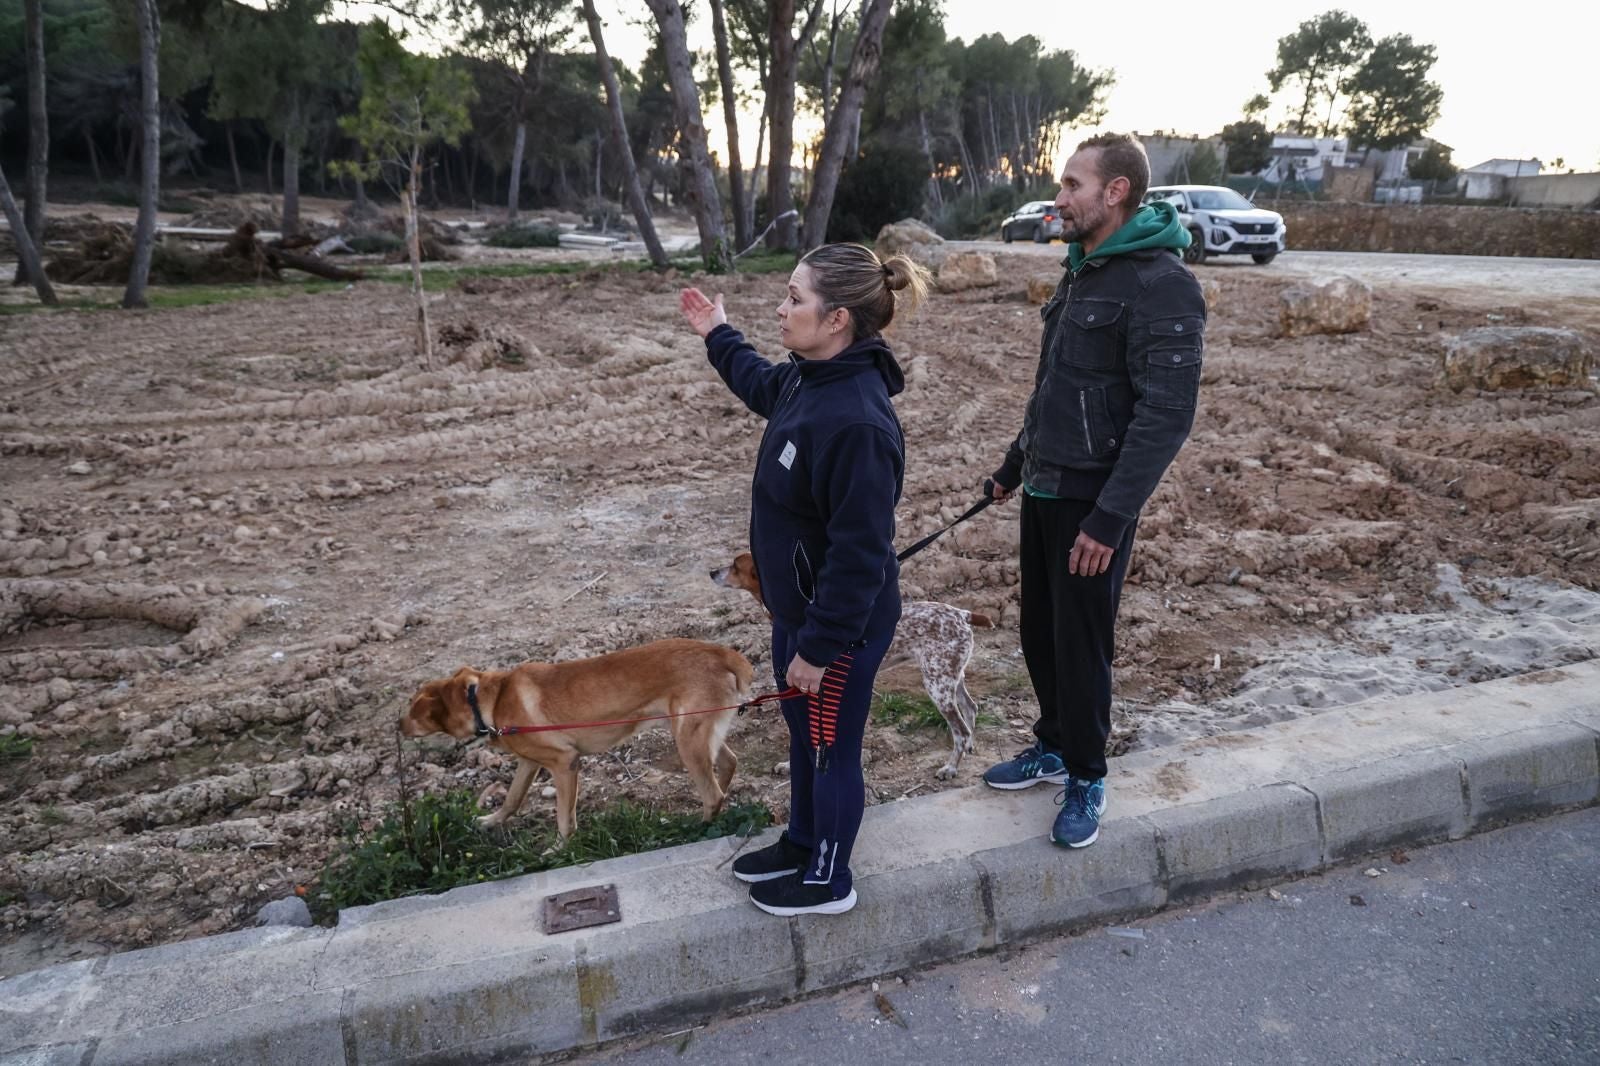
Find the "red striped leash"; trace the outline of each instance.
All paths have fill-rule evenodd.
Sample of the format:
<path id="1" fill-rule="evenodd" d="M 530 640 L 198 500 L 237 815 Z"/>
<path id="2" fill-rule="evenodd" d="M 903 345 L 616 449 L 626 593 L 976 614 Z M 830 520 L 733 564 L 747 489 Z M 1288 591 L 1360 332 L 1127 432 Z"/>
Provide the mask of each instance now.
<path id="1" fill-rule="evenodd" d="M 780 692 L 761 695 L 739 704 L 626 719 L 576 723 L 496 727 L 487 725 L 481 714 L 476 684 L 469 684 L 467 691 L 467 699 L 473 714 L 476 737 L 492 736 L 497 738 L 525 734 L 626 725 L 735 710 L 741 717 L 747 710 L 762 704 L 798 697 L 804 694 L 792 686 Z"/>

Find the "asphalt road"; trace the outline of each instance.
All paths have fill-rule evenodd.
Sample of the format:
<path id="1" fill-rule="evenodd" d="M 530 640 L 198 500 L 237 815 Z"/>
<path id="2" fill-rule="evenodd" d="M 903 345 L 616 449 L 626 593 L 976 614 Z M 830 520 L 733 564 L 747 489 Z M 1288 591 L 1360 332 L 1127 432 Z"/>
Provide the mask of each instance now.
<path id="1" fill-rule="evenodd" d="M 1388 856 L 1273 889 L 1229 896 L 1117 927 L 1099 929 L 882 981 L 879 995 L 866 984 L 661 1038 L 610 1048 L 573 1061 L 616 1064 L 869 1064 L 881 1066 L 1119 1063 L 1233 1064 L 1458 1063 L 1594 1066 L 1600 1062 L 1600 807 L 1430 848 Z"/>
<path id="2" fill-rule="evenodd" d="M 1373 283 L 1400 283 L 1444 288 L 1485 289 L 1502 293 L 1554 298 L 1582 298 L 1592 303 L 1600 300 L 1600 260 L 1547 259 L 1491 256 L 1427 255 L 1423 254 L 1297 251 L 1292 248 L 1266 266 L 1257 266 L 1246 256 L 1215 256 L 1196 269 L 1203 278 L 1210 272 L 1236 277 L 1255 273 L 1264 276 L 1317 277 L 1345 273 Z M 997 241 L 960 241 L 948 243 L 951 248 L 1026 255 L 1040 258 L 1040 272 L 1047 271 L 1066 256 L 1065 246 L 1059 242 L 1043 245 L 1023 240 L 1007 245 Z"/>

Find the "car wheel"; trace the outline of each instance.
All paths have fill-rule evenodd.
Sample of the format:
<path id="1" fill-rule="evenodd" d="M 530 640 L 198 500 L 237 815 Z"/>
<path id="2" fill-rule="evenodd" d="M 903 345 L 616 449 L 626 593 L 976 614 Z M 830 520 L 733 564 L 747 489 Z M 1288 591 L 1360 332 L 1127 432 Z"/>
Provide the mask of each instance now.
<path id="1" fill-rule="evenodd" d="M 1258 265 L 1268 265 L 1276 258 L 1277 252 L 1263 253 L 1252 254 L 1253 261 Z"/>
<path id="2" fill-rule="evenodd" d="M 1191 238 L 1191 244 L 1183 251 L 1183 259 L 1186 264 L 1197 265 L 1203 263 L 1207 256 L 1204 235 L 1200 229 L 1194 228 L 1189 230 Z"/>
<path id="3" fill-rule="evenodd" d="M 1046 234 L 1043 225 L 1037 225 L 1034 229 L 1032 238 L 1035 243 L 1041 244 L 1045 244 L 1049 243 L 1049 238 Z"/>
<path id="4" fill-rule="evenodd" d="M 1012 243 L 1013 239 L 1011 231 L 1008 227 L 1002 227 L 1002 239 L 1004 243 Z"/>

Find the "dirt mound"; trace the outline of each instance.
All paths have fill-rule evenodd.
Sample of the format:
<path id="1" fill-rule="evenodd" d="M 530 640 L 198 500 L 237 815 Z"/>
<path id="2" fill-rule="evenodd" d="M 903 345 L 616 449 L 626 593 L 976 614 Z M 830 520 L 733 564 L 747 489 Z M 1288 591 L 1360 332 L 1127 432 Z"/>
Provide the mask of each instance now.
<path id="1" fill-rule="evenodd" d="M 722 385 L 676 314 L 678 276 L 597 271 L 581 275 L 470 279 L 429 289 L 446 367 L 415 370 L 407 287 L 378 285 L 134 316 L 68 313 L 7 319 L 0 366 L 0 731 L 33 743 L 0 779 L 0 974 L 91 950 L 172 940 L 246 925 L 262 904 L 311 882 L 348 819 L 370 820 L 397 797 L 396 719 L 417 682 L 460 667 L 576 657 L 676 635 L 737 646 L 770 678 L 767 619 L 748 597 L 715 587 L 706 575 L 744 547 L 749 472 L 762 426 Z M 1217 267 L 1200 410 L 1191 440 L 1142 516 L 1119 631 L 1113 749 L 1236 726 L 1315 672 L 1305 703 L 1362 687 L 1334 669 L 1405 633 L 1485 632 L 1500 608 L 1523 620 L 1549 584 L 1600 590 L 1600 396 L 1578 390 L 1494 394 L 1437 389 L 1436 372 L 1449 338 L 1522 298 L 1504 288 L 1426 295 L 1392 279 L 1375 287 L 1369 331 L 1276 339 L 1278 277 Z M 905 545 L 951 521 L 971 504 L 1017 430 L 1036 365 L 1039 319 L 1013 285 L 934 295 L 892 338 L 909 384 L 896 402 L 909 452 L 897 537 Z M 961 784 L 1029 740 L 1033 701 L 1017 646 L 1016 507 L 990 507 L 903 566 L 902 592 L 982 611 L 999 625 L 979 632 L 968 681 L 981 706 L 976 749 L 952 783 L 934 779 L 949 747 L 941 731 L 874 722 L 865 742 L 869 803 Z M 584 762 L 583 805 L 626 798 L 689 811 L 697 802 L 664 730 Z M 734 797 L 785 811 L 787 740 L 778 717 L 755 712 L 736 724 Z M 407 776 L 423 790 L 503 788 L 511 769 L 495 751 L 443 741 L 406 744 Z M 773 315 L 783 276 L 719 277 L 730 316 L 768 356 L 780 356 Z M 1554 327 L 1596 303 L 1526 301 L 1525 325 Z M 1445 564 L 1482 600 L 1471 610 L 1436 599 Z M 1527 623 L 1512 643 L 1558 638 L 1579 648 L 1582 633 Z M 888 668 L 879 690 L 918 692 L 914 664 Z M 1518 668 L 1531 654 L 1461 665 L 1462 678 Z M 1038 261 L 995 250 L 1001 277 L 1030 277 Z M 522 817 L 550 818 L 548 802 L 532 799 Z"/>

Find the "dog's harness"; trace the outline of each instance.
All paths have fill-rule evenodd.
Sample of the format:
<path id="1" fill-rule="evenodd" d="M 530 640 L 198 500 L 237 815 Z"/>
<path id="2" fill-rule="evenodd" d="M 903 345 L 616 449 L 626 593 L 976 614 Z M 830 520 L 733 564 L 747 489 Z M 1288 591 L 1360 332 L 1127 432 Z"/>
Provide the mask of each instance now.
<path id="1" fill-rule="evenodd" d="M 504 737 L 524 734 L 626 725 L 735 710 L 741 716 L 748 710 L 759 705 L 797 697 L 803 694 L 796 688 L 791 687 L 780 692 L 761 695 L 739 704 L 626 719 L 576 723 L 495 727 L 487 724 L 482 715 L 478 698 L 478 686 L 470 683 L 467 688 L 467 700 L 473 716 L 475 737 Z"/>

